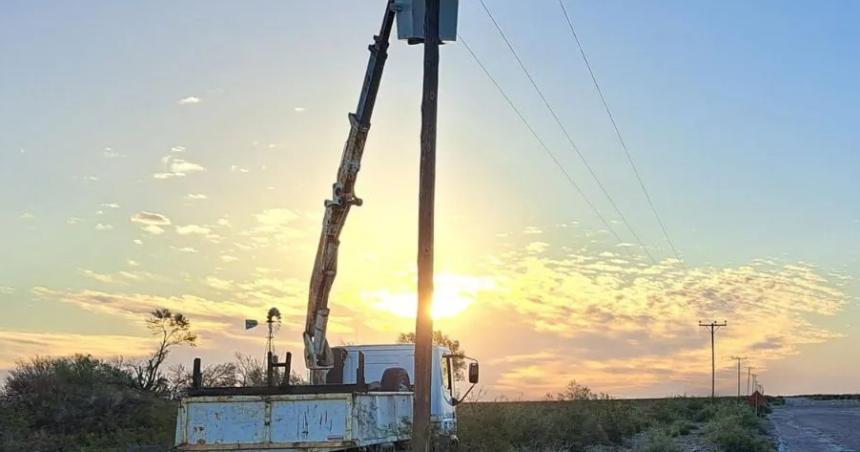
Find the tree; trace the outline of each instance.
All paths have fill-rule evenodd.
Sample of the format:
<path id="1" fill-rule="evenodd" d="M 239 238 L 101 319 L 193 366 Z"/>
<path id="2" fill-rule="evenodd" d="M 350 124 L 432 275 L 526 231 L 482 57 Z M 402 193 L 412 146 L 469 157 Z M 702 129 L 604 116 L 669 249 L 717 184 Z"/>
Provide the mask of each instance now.
<path id="1" fill-rule="evenodd" d="M 153 310 L 146 322 L 146 326 L 154 336 L 160 337 L 160 344 L 151 357 L 144 361 L 139 362 L 131 366 L 136 387 L 146 391 L 162 391 L 167 389 L 168 382 L 161 374 L 161 368 L 172 347 L 184 345 L 195 346 L 197 337 L 191 330 L 190 321 L 181 313 L 175 313 L 166 308 Z"/>
<path id="2" fill-rule="evenodd" d="M 564 401 L 598 400 L 607 400 L 611 398 L 607 393 L 595 393 L 587 386 L 577 383 L 576 380 L 571 380 L 565 388 L 563 392 L 558 393 L 555 400 Z M 552 400 L 552 396 L 547 394 L 548 399 Z"/>
<path id="3" fill-rule="evenodd" d="M 439 330 L 433 332 L 433 345 L 446 347 L 453 356 L 453 366 L 454 376 L 457 381 L 463 381 L 465 378 L 465 351 L 460 349 L 460 342 L 444 334 Z M 401 333 L 397 339 L 397 343 L 404 344 L 415 344 L 415 332 Z"/>

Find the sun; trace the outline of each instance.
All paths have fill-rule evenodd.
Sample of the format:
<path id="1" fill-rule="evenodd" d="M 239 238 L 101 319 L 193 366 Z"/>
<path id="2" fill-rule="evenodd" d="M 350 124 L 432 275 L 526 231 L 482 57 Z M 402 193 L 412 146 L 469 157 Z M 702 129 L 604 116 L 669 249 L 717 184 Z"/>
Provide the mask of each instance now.
<path id="1" fill-rule="evenodd" d="M 493 288 L 494 284 L 486 278 L 457 275 L 442 273 L 435 278 L 432 314 L 434 319 L 443 319 L 457 316 L 475 303 L 479 292 Z M 376 308 L 405 318 L 414 318 L 417 310 L 417 295 L 414 291 L 410 292 L 400 292 L 392 293 L 388 289 L 374 292 L 372 296 L 374 300 L 372 304 Z"/>

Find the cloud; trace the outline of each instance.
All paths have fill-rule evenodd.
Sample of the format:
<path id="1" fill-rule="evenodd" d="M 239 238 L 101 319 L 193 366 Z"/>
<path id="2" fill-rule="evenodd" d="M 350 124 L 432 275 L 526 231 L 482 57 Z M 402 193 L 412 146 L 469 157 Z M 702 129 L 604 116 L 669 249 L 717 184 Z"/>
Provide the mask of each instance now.
<path id="1" fill-rule="evenodd" d="M 306 110 L 306 108 L 298 106 L 296 107 L 295 107 L 292 109 L 296 112 L 300 112 L 299 113 L 307 111 Z"/>
<path id="2" fill-rule="evenodd" d="M 114 226 L 110 224 L 106 224 L 98 223 L 95 227 L 96 232 L 97 231 L 106 231 L 114 229 Z"/>
<path id="3" fill-rule="evenodd" d="M 156 235 L 162 234 L 164 230 L 163 226 L 171 225 L 170 219 L 163 215 L 156 213 L 141 211 L 130 217 L 130 221 L 141 225 L 142 230 L 151 234 Z"/>
<path id="4" fill-rule="evenodd" d="M 543 234 L 543 231 L 539 228 L 535 226 L 528 226 L 523 230 L 523 234 L 530 235 L 536 235 Z"/>
<path id="5" fill-rule="evenodd" d="M 102 203 L 101 206 L 106 208 L 117 209 L 121 206 L 117 203 Z"/>
<path id="6" fill-rule="evenodd" d="M 207 195 L 198 193 L 190 193 L 185 196 L 185 199 L 192 200 L 204 200 L 208 198 Z"/>
<path id="7" fill-rule="evenodd" d="M 201 102 L 203 100 L 198 97 L 194 96 L 189 96 L 179 100 L 177 103 L 180 105 L 186 105 L 197 104 Z"/>
<path id="8" fill-rule="evenodd" d="M 165 171 L 152 174 L 155 179 L 167 179 L 177 177 L 184 177 L 191 173 L 206 171 L 204 166 L 182 159 L 169 155 L 162 158 L 161 163 L 165 166 Z"/>
<path id="9" fill-rule="evenodd" d="M 207 235 L 211 233 L 211 229 L 210 228 L 193 224 L 181 226 L 177 225 L 176 228 L 176 232 L 181 235 Z"/>
<path id="10" fill-rule="evenodd" d="M 238 260 L 239 259 L 234 256 L 230 255 L 221 255 L 220 258 L 223 262 L 227 263 L 234 262 Z"/>
<path id="11" fill-rule="evenodd" d="M 236 165 L 231 165 L 230 170 L 231 172 L 244 173 L 248 173 L 249 171 L 248 169 L 240 167 Z"/>
<path id="12" fill-rule="evenodd" d="M 189 246 L 184 246 L 186 247 L 172 247 L 170 248 L 178 252 L 194 254 L 198 253 L 198 250 L 194 248 Z"/>
<path id="13" fill-rule="evenodd" d="M 242 244 L 238 243 L 234 245 L 241 249 L 246 250 L 274 245 L 284 245 L 294 239 L 306 236 L 305 231 L 297 227 L 297 223 L 302 220 L 302 216 L 290 209 L 284 208 L 270 208 L 259 213 L 254 216 L 257 222 L 255 226 L 249 229 L 242 231 L 240 235 L 248 238 L 250 242 Z"/>
<path id="14" fill-rule="evenodd" d="M 233 289 L 236 287 L 232 281 L 220 279 L 213 276 L 209 276 L 204 279 L 204 282 L 206 285 L 215 289 L 224 291 Z"/>
<path id="15" fill-rule="evenodd" d="M 32 220 L 36 218 L 35 215 L 30 212 L 25 212 L 21 214 L 20 214 L 18 218 L 27 221 Z"/>
<path id="16" fill-rule="evenodd" d="M 95 280 L 99 282 L 108 284 L 117 283 L 116 279 L 112 276 L 107 274 L 100 273 L 87 269 L 80 269 L 79 271 L 85 276 Z"/>
<path id="17" fill-rule="evenodd" d="M 123 157 L 123 155 L 109 147 L 105 147 L 102 153 L 102 155 L 106 158 L 116 158 Z"/>
<path id="18" fill-rule="evenodd" d="M 15 291 L 16 290 L 12 287 L 6 286 L 0 286 L 0 295 L 10 295 L 14 293 Z"/>
<path id="19" fill-rule="evenodd" d="M 81 218 L 72 216 L 74 217 L 69 217 L 66 221 L 67 224 L 70 225 L 75 225 L 81 223 L 83 220 Z"/>
<path id="20" fill-rule="evenodd" d="M 58 333 L 19 331 L 0 329 L 0 369 L 11 369 L 17 361 L 31 358 L 35 356 L 66 356 L 78 353 L 88 353 L 101 358 L 111 358 L 121 354 L 127 357 L 143 356 L 149 353 L 154 345 L 152 338 L 147 337 L 116 335 L 91 335 L 64 333 Z"/>
<path id="21" fill-rule="evenodd" d="M 170 225 L 171 223 L 170 219 L 165 216 L 161 214 L 144 211 L 142 211 L 133 215 L 130 219 L 132 222 L 137 223 L 148 225 Z"/>
<path id="22" fill-rule="evenodd" d="M 91 290 L 58 290 L 42 287 L 34 287 L 31 292 L 37 299 L 66 303 L 91 312 L 119 317 L 134 322 L 139 322 L 155 309 L 165 308 L 182 313 L 189 317 L 195 330 L 203 334 L 208 334 L 229 329 L 246 318 L 252 318 L 256 315 L 265 313 L 274 300 L 264 291 L 239 297 L 234 302 L 232 296 L 222 300 L 214 300 L 189 294 L 170 295 L 166 296 L 141 293 L 111 292 Z M 300 313 L 304 315 L 303 311 L 296 309 L 290 310 L 283 298 L 278 303 L 283 312 Z"/>
<path id="23" fill-rule="evenodd" d="M 183 146 L 174 146 L 170 148 L 170 152 L 179 153 L 187 151 L 185 150 L 187 149 Z"/>
<path id="24" fill-rule="evenodd" d="M 646 265 L 636 256 L 627 256 L 616 253 L 561 253 L 557 249 L 528 247 L 497 257 L 488 272 L 496 281 L 496 290 L 477 293 L 476 305 L 513 313 L 532 330 L 532 334 L 556 344 L 553 358 L 501 370 L 502 374 L 495 386 L 502 392 L 522 388 L 522 381 L 530 381 L 532 393 L 552 387 L 558 388 L 560 382 L 574 378 L 582 382 L 584 378 L 608 392 L 631 394 L 664 381 L 696 381 L 709 370 L 709 351 L 698 321 L 705 319 L 728 319 L 728 327 L 720 330 L 720 355 L 757 356 L 762 365 L 796 354 L 802 345 L 825 342 L 839 335 L 814 321 L 821 316 L 834 316 L 842 310 L 848 299 L 839 279 L 827 277 L 815 267 L 799 263 L 754 262 L 748 265 L 721 267 L 688 267 L 668 259 L 654 265 Z"/>

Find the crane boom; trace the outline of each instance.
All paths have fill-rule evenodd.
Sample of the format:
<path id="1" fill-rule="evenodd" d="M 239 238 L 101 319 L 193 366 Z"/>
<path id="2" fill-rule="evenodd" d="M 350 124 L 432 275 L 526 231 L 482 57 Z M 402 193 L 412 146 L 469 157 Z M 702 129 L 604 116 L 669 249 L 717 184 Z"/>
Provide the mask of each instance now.
<path id="1" fill-rule="evenodd" d="M 350 130 L 344 146 L 336 180 L 332 188 L 332 199 L 325 201 L 325 211 L 319 243 L 310 280 L 308 307 L 304 335 L 306 367 L 311 371 L 311 384 L 324 384 L 328 370 L 333 367 L 333 357 L 326 335 L 329 311 L 328 304 L 329 295 L 337 272 L 339 237 L 350 209 L 353 205 L 360 206 L 363 201 L 354 194 L 354 187 L 370 125 L 371 118 L 387 54 L 387 50 L 395 16 L 392 0 L 386 2 L 386 10 L 379 34 L 374 36 L 374 43 L 369 46 L 370 55 L 356 112 L 349 114 Z"/>

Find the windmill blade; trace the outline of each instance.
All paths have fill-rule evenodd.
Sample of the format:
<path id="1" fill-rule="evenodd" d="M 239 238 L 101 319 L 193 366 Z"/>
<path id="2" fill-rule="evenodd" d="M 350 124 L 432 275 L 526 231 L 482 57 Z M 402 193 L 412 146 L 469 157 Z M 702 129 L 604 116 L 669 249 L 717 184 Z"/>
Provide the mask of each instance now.
<path id="1" fill-rule="evenodd" d="M 259 322 L 256 320 L 250 319 L 246 319 L 245 322 L 245 328 L 246 330 L 251 329 L 257 326 L 258 326 Z"/>

